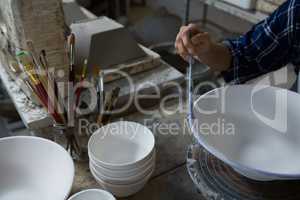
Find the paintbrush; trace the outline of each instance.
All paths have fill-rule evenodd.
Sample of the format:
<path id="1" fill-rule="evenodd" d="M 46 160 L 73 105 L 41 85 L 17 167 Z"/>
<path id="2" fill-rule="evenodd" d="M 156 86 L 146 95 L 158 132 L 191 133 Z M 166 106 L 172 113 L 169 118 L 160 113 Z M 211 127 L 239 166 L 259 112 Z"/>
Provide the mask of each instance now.
<path id="1" fill-rule="evenodd" d="M 97 122 L 99 124 L 102 126 L 108 123 L 109 122 L 112 115 L 112 113 L 111 113 L 114 108 L 115 105 L 117 101 L 117 99 L 119 95 L 120 88 L 118 87 L 116 88 L 115 88 L 111 91 L 106 93 L 105 98 L 105 104 L 103 114 L 102 113 L 101 118 L 98 119 Z"/>
<path id="2" fill-rule="evenodd" d="M 75 35 L 72 33 L 68 38 L 68 44 L 69 62 L 69 84 L 72 84 L 72 88 L 73 88 L 75 81 L 75 74 L 74 70 L 75 66 Z M 74 92 L 69 91 L 68 98 L 68 115 L 69 123 L 72 118 L 73 120 L 73 115 L 76 108 L 76 106 L 74 102 L 73 93 Z"/>
<path id="3" fill-rule="evenodd" d="M 85 58 L 83 67 L 82 69 L 80 81 L 80 85 L 76 92 L 76 107 L 78 106 L 82 90 L 84 80 L 86 79 L 87 73 L 87 66 L 88 60 L 86 59 Z"/>
<path id="4" fill-rule="evenodd" d="M 49 88 L 55 97 L 56 98 L 58 99 L 58 89 L 57 84 L 55 80 L 55 75 L 53 71 L 52 74 L 50 69 L 47 57 L 47 54 L 45 50 L 41 50 L 39 57 L 40 62 L 44 69 L 47 75 L 49 85 L 48 83 L 48 87 L 51 87 Z M 61 106 L 59 101 L 57 101 L 60 106 Z"/>
<path id="5" fill-rule="evenodd" d="M 36 74 L 37 74 L 39 79 L 43 85 L 47 92 L 48 88 L 48 85 L 47 74 L 43 68 L 42 69 L 42 64 L 38 58 L 34 45 L 33 41 L 29 40 L 26 41 L 26 42 L 29 53 L 33 61 L 33 66 L 35 66 L 34 69 L 36 70 Z"/>
<path id="6" fill-rule="evenodd" d="M 107 124 L 109 122 L 112 115 L 111 113 L 115 106 L 117 102 L 120 90 L 119 86 L 113 89 L 113 90 L 106 93 L 105 98 L 104 109 L 102 114 L 98 116 L 97 123 L 102 126 L 103 125 Z"/>
<path id="7" fill-rule="evenodd" d="M 34 41 L 28 40 L 27 42 L 26 40 L 27 48 L 32 58 L 35 65 L 38 66 L 38 67 L 40 71 L 38 72 L 41 72 L 42 71 L 41 66 L 41 64 L 37 58 L 38 58 L 37 56 L 33 42 Z"/>
<path id="8" fill-rule="evenodd" d="M 46 72 L 50 71 L 49 70 L 49 66 L 46 52 L 45 50 L 41 50 L 39 58 L 41 64 Z"/>
<path id="9" fill-rule="evenodd" d="M 97 119 L 101 119 L 102 117 L 102 116 L 104 109 L 104 101 L 105 99 L 104 94 L 105 96 L 104 91 L 104 73 L 105 72 L 101 71 L 100 70 L 99 75 L 97 87 L 98 91 L 97 92 L 98 96 L 99 94 L 98 99 L 98 114 L 99 112 Z"/>
<path id="10" fill-rule="evenodd" d="M 75 74 L 74 70 L 75 66 L 75 35 L 72 33 L 69 37 L 68 41 L 69 49 L 69 57 L 70 61 L 69 70 L 70 75 L 69 76 L 69 81 L 72 83 L 74 83 L 75 79 Z"/>

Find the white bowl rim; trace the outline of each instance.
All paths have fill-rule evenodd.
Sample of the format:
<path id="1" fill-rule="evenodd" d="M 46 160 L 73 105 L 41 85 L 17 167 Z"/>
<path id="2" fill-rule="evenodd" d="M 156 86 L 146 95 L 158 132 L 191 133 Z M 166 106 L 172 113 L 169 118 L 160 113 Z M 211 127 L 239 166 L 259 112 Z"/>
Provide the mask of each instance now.
<path id="1" fill-rule="evenodd" d="M 112 199 L 116 200 L 116 198 L 109 192 L 105 190 L 99 189 L 88 189 L 86 190 L 81 191 L 77 193 L 76 193 L 70 197 L 69 196 L 68 200 L 72 200 L 74 198 L 78 197 L 78 196 L 88 192 L 95 192 L 104 193 L 104 194 L 109 196 L 113 198 Z"/>
<path id="2" fill-rule="evenodd" d="M 153 151 L 153 150 L 155 147 L 155 138 L 153 132 L 147 127 L 142 124 L 136 122 L 130 121 L 115 121 L 117 122 L 110 123 L 106 125 L 95 131 L 93 135 L 90 138 L 88 142 L 88 152 L 96 162 L 102 163 L 105 166 L 118 167 L 122 167 L 134 165 L 142 161 L 148 157 Z M 93 137 L 95 137 L 99 134 L 98 131 L 101 131 L 99 130 L 109 127 L 107 126 L 112 126 L 113 124 L 117 124 L 120 123 L 129 123 L 138 126 L 143 127 L 147 132 L 151 133 L 152 143 L 153 145 L 150 151 L 145 154 L 142 158 L 135 162 L 129 162 L 120 164 L 108 163 L 102 161 L 97 158 L 93 154 L 91 150 L 91 145 Z"/>
<path id="3" fill-rule="evenodd" d="M 52 145 L 58 147 L 56 148 L 63 150 L 61 151 L 65 152 L 68 158 L 71 162 L 69 163 L 72 163 L 72 173 L 71 171 L 72 177 L 72 181 L 70 185 L 70 187 L 64 198 L 65 199 L 67 199 L 71 192 L 73 186 L 75 175 L 75 165 L 73 160 L 70 155 L 65 148 L 64 148 L 60 145 L 55 142 L 51 141 L 51 140 L 40 137 L 34 136 L 10 136 L 8 137 L 0 138 L 0 142 L 7 141 L 7 140 L 20 139 L 32 140 L 41 141 Z"/>
<path id="4" fill-rule="evenodd" d="M 246 166 L 242 164 L 235 162 L 234 161 L 229 159 L 224 155 L 216 149 L 210 145 L 204 142 L 198 137 L 196 136 L 199 134 L 194 134 L 193 119 L 192 112 L 191 114 L 189 110 L 188 120 L 190 128 L 193 134 L 197 140 L 199 144 L 205 148 L 209 152 L 216 157 L 221 160 L 225 163 L 229 165 L 233 168 L 237 169 L 240 171 L 254 171 L 255 173 L 262 174 L 265 176 L 271 176 L 271 177 L 296 179 L 300 177 L 300 174 L 282 173 L 274 173 L 259 169 Z M 193 109 L 195 104 L 196 106 L 198 102 L 199 101 L 206 97 L 210 94 L 217 91 L 231 87 L 241 88 L 244 87 L 253 87 L 253 85 L 249 84 L 245 84 L 243 85 L 234 85 L 217 88 L 210 91 L 200 96 L 192 105 L 193 107 L 188 109 Z M 266 88 L 276 89 L 283 90 L 287 90 L 287 94 L 299 95 L 299 93 L 294 92 L 290 90 L 280 88 L 267 85 L 266 84 Z"/>

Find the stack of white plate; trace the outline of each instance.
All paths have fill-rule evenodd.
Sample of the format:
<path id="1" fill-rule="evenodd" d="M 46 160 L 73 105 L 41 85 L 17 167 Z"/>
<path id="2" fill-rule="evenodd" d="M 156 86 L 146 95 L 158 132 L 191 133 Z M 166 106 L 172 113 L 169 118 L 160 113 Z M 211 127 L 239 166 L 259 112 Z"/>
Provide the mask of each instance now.
<path id="1" fill-rule="evenodd" d="M 121 121 L 104 126 L 95 132 L 91 137 L 89 141 L 88 147 L 90 162 L 90 169 L 93 176 L 100 185 L 106 190 L 118 197 L 126 197 L 134 194 L 141 190 L 149 180 L 155 169 L 155 141 L 153 133 L 146 127 L 142 125 L 133 122 Z"/>

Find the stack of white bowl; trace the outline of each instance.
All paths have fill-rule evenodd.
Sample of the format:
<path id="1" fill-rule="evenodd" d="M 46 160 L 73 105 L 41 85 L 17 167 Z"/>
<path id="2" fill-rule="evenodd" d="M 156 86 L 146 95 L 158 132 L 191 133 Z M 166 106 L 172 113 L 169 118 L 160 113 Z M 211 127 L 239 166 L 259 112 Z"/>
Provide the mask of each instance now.
<path id="1" fill-rule="evenodd" d="M 93 176 L 100 185 L 106 190 L 118 197 L 126 197 L 135 194 L 143 188 L 149 180 L 155 169 L 155 141 L 153 133 L 145 126 L 133 122 L 121 121 L 120 122 L 112 123 L 101 128 L 92 135 L 89 141 L 88 147 L 90 162 L 90 169 Z"/>

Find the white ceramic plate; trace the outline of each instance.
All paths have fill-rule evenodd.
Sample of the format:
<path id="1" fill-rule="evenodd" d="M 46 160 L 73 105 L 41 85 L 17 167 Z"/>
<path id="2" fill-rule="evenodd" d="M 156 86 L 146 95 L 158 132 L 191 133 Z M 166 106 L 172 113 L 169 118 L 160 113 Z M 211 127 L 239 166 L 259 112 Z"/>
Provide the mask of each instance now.
<path id="1" fill-rule="evenodd" d="M 74 164 L 72 159 L 66 150 L 57 144 L 48 140 L 36 137 L 11 137 L 0 139 L 0 199 L 5 200 L 65 200 L 68 196 L 72 186 L 74 175 Z"/>
<path id="2" fill-rule="evenodd" d="M 216 89 L 202 96 L 194 103 L 194 110 L 193 131 L 201 145 L 214 155 L 233 167 L 238 172 L 250 178 L 263 181 L 287 179 L 300 179 L 300 125 L 299 121 L 300 117 L 300 95 L 290 91 L 273 87 L 261 86 L 242 85 Z"/>
<path id="3" fill-rule="evenodd" d="M 140 174 L 146 171 L 145 169 L 149 168 L 150 165 L 151 167 L 154 163 L 155 164 L 156 159 L 156 155 L 155 150 L 154 150 L 150 159 L 142 165 L 136 168 L 135 168 L 128 170 L 112 170 L 98 165 L 91 159 L 90 158 L 90 163 L 95 169 L 95 170 L 103 175 L 112 179 L 126 180 L 131 179 L 139 174 Z"/>
<path id="4" fill-rule="evenodd" d="M 76 194 L 75 194 L 67 200 L 116 200 L 113 196 L 113 195 L 106 191 L 98 189 L 90 189 L 88 190 L 82 191 Z"/>
<path id="5" fill-rule="evenodd" d="M 155 141 L 153 133 L 146 127 L 140 124 L 133 122 L 121 121 L 106 125 L 95 132 L 91 137 L 88 144 L 88 149 L 89 157 L 98 165 L 111 169 L 129 169 L 136 168 L 150 158 L 155 146 Z"/>
<path id="6" fill-rule="evenodd" d="M 96 166 L 94 165 L 90 162 L 90 169 L 94 171 L 97 176 L 98 177 L 105 182 L 112 184 L 124 185 L 128 184 L 132 184 L 139 181 L 140 180 L 147 176 L 153 169 L 155 165 L 155 163 L 153 160 L 148 167 L 147 165 L 143 170 L 138 172 L 138 173 L 131 175 L 133 176 L 128 176 L 125 178 L 115 178 L 107 176 L 101 173 L 101 171 L 97 170 Z"/>
<path id="7" fill-rule="evenodd" d="M 123 185 L 111 184 L 106 182 L 102 180 L 98 177 L 93 169 L 91 169 L 91 172 L 96 181 L 102 186 L 102 188 L 106 190 L 111 192 L 114 195 L 118 197 L 127 197 L 137 193 L 138 192 L 143 189 L 151 177 L 155 170 L 155 166 L 152 171 L 145 177 L 137 182 L 132 184 Z"/>

